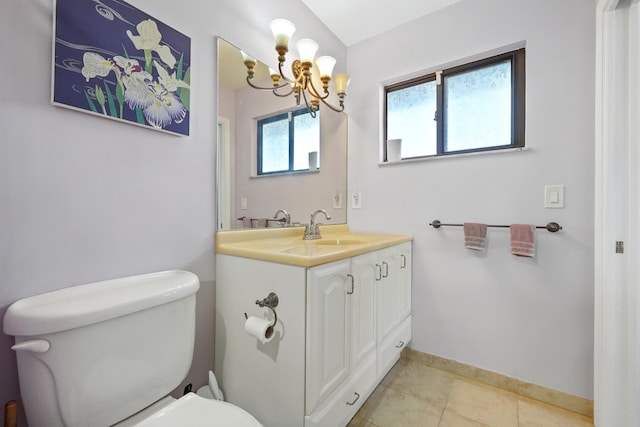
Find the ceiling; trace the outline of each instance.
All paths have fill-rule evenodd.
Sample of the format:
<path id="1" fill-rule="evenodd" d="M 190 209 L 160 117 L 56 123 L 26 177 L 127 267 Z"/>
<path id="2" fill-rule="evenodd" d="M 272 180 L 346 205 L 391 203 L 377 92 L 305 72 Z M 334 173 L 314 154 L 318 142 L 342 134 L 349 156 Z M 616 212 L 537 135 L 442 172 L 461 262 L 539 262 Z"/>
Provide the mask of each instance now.
<path id="1" fill-rule="evenodd" d="M 347 47 L 402 25 L 423 16 L 457 3 L 462 0 L 396 0 L 391 2 L 387 0 L 301 0 Z"/>

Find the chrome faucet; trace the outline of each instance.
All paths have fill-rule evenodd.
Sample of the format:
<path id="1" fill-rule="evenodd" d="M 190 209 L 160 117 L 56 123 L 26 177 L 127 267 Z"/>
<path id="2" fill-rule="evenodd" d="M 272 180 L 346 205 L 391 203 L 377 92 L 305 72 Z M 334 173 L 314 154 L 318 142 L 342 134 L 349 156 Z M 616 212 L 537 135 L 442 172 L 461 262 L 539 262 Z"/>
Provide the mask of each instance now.
<path id="1" fill-rule="evenodd" d="M 328 221 L 331 218 L 324 209 L 319 209 L 310 215 L 310 223 L 306 225 L 303 240 L 309 240 L 320 239 L 321 237 L 319 226 L 316 222 L 316 218 L 317 214 L 322 213 Z"/>
<path id="2" fill-rule="evenodd" d="M 274 219 L 278 219 L 278 215 L 282 213 L 283 217 L 281 221 L 283 227 L 290 227 L 291 225 L 291 219 L 290 215 L 287 211 L 283 209 L 279 209 L 275 214 L 273 218 Z"/>

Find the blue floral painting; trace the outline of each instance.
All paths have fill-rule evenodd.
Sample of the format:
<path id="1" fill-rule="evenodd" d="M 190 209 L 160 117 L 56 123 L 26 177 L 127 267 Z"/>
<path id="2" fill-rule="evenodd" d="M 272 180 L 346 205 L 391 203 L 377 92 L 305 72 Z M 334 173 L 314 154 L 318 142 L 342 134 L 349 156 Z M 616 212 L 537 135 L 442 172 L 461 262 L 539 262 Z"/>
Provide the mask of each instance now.
<path id="1" fill-rule="evenodd" d="M 88 112 L 105 117 L 182 135 L 189 135 L 190 103 L 190 38 L 125 2 L 118 0 L 57 0 L 55 8 L 52 103 L 58 105 Z"/>

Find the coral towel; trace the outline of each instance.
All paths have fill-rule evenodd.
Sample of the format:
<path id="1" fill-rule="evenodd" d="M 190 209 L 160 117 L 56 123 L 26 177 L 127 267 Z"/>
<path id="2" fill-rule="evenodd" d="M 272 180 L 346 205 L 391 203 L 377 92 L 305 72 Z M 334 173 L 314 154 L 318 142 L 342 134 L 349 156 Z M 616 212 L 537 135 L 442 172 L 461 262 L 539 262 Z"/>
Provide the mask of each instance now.
<path id="1" fill-rule="evenodd" d="M 466 248 L 480 251 L 485 250 L 486 244 L 486 236 L 487 226 L 486 224 L 472 223 L 464 223 L 463 226 L 464 229 L 465 245 Z"/>
<path id="2" fill-rule="evenodd" d="M 511 247 L 511 251 L 514 255 L 535 258 L 535 225 L 525 224 L 510 224 Z"/>

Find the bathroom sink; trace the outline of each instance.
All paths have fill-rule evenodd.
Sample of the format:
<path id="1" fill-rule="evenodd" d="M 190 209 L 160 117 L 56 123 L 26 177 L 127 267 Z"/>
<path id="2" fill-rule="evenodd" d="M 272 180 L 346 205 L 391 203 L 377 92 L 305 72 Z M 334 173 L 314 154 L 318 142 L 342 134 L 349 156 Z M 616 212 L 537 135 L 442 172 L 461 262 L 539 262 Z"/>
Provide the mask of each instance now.
<path id="1" fill-rule="evenodd" d="M 340 246 L 345 245 L 355 245 L 364 244 L 368 241 L 359 239 L 345 238 L 328 238 L 326 239 L 322 239 L 313 241 L 311 242 L 315 245 Z"/>
<path id="2" fill-rule="evenodd" d="M 304 245 L 299 245 L 284 249 L 280 252 L 291 255 L 305 256 L 309 257 L 321 255 L 327 252 L 326 250 L 322 250 L 323 248 L 314 245 L 306 244 Z"/>
<path id="3" fill-rule="evenodd" d="M 280 252 L 285 254 L 305 256 L 317 256 L 335 252 L 340 252 L 347 250 L 347 246 L 352 245 L 359 245 L 367 243 L 367 240 L 348 238 L 324 238 L 322 239 L 301 241 L 293 246 L 281 249 Z"/>

